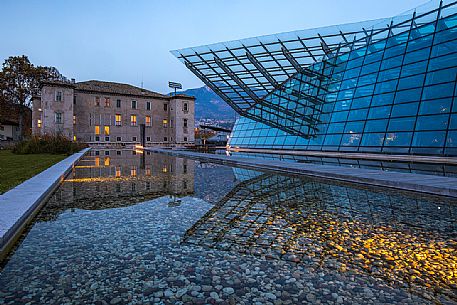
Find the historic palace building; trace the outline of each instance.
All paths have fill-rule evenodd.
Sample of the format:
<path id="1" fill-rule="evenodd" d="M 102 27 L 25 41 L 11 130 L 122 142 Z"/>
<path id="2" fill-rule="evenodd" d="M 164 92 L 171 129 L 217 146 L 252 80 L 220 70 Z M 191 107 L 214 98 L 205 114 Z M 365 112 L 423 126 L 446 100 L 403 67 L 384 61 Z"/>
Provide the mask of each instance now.
<path id="1" fill-rule="evenodd" d="M 50 82 L 42 84 L 41 95 L 33 98 L 32 123 L 33 133 L 38 135 L 49 134 L 60 134 L 72 139 L 87 143 L 92 145 L 129 146 L 142 144 L 147 146 L 158 145 L 175 145 L 180 146 L 194 143 L 194 127 L 195 101 L 194 97 L 179 94 L 174 96 L 165 95 L 125 84 L 98 81 L 74 82 L 69 83 L 61 82 Z"/>
<path id="2" fill-rule="evenodd" d="M 229 141 L 229 149 L 264 152 L 293 150 L 308 155 L 349 155 L 346 153 L 453 156 L 457 156 L 457 101 L 456 97 L 457 55 L 457 6 L 455 1 L 433 1 L 407 13 L 391 18 L 258 37 L 179 50 L 171 52 L 190 70 L 240 114 Z"/>

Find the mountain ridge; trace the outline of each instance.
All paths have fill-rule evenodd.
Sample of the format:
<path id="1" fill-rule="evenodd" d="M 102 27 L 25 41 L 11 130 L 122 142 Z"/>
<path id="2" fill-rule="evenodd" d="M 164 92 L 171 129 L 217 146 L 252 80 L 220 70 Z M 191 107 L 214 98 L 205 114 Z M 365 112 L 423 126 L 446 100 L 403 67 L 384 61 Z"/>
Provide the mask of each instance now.
<path id="1" fill-rule="evenodd" d="M 195 117 L 197 120 L 202 119 L 232 120 L 234 120 L 236 114 L 234 110 L 224 101 L 207 86 L 202 86 L 204 87 L 188 89 L 183 91 L 176 92 L 182 94 L 193 96 L 196 98 L 195 103 Z"/>

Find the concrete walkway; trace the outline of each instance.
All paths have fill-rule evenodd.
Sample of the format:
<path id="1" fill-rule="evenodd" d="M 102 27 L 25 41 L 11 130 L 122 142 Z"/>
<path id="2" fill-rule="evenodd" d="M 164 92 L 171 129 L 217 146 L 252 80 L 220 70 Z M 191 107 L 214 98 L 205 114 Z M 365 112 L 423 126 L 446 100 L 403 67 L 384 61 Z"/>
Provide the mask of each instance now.
<path id="1" fill-rule="evenodd" d="M 268 170 L 282 173 L 295 174 L 317 177 L 327 179 L 337 180 L 376 186 L 393 188 L 410 191 L 457 198 L 457 178 L 409 173 L 391 172 L 377 170 L 345 167 L 304 163 L 300 163 L 277 160 L 257 158 L 245 158 L 241 157 L 212 154 L 199 153 L 190 151 L 153 148 L 145 148 L 150 151 L 181 157 L 185 157 L 202 161 L 224 164 L 232 166 L 237 166 L 246 167 L 263 171 Z"/>
<path id="2" fill-rule="evenodd" d="M 14 241 L 20 234 L 27 223 L 47 197 L 51 194 L 73 167 L 74 165 L 90 148 L 86 148 L 80 152 L 72 155 L 47 169 L 0 196 L 0 261 Z"/>

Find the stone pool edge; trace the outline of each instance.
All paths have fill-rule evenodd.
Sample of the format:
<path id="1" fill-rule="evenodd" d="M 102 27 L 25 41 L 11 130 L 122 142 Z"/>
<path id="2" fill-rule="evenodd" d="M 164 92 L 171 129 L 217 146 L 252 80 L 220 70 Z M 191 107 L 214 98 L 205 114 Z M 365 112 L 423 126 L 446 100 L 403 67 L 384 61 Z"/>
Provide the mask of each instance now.
<path id="1" fill-rule="evenodd" d="M 145 150 L 156 153 L 162 153 L 178 157 L 185 157 L 201 161 L 210 162 L 233 166 L 239 166 L 254 169 L 272 171 L 286 174 L 299 175 L 346 182 L 382 187 L 426 194 L 457 198 L 457 178 L 409 173 L 396 172 L 357 168 L 343 167 L 328 165 L 319 165 L 306 163 L 288 162 L 284 161 L 258 158 L 247 158 L 195 152 L 180 150 L 157 148 L 145 148 Z"/>
<path id="2" fill-rule="evenodd" d="M 5 258 L 20 236 L 26 226 L 35 215 L 50 196 L 61 183 L 65 177 L 73 168 L 75 163 L 79 161 L 91 148 L 86 148 L 78 152 L 53 165 L 40 173 L 27 180 L 0 196 L 0 263 Z"/>

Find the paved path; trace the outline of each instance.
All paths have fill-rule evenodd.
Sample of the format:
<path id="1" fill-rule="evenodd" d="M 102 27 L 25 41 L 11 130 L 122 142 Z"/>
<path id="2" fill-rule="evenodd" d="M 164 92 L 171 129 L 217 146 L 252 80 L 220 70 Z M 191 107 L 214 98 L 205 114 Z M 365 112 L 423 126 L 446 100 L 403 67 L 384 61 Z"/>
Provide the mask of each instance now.
<path id="1" fill-rule="evenodd" d="M 90 149 L 88 147 L 80 152 L 72 155 L 47 169 L 0 196 L 0 259 L 5 253 L 12 240 L 20 233 L 32 214 L 36 211 L 45 198 L 52 193 L 77 161 Z"/>
<path id="2" fill-rule="evenodd" d="M 260 170 L 271 170 L 284 173 L 297 174 L 357 183 L 393 188 L 410 191 L 453 197 L 457 198 L 457 178 L 409 173 L 392 172 L 377 170 L 313 164 L 292 162 L 277 160 L 257 158 L 249 158 L 192 152 L 191 151 L 151 148 L 145 148 L 150 151 L 205 161 L 235 166 L 247 167 Z"/>

